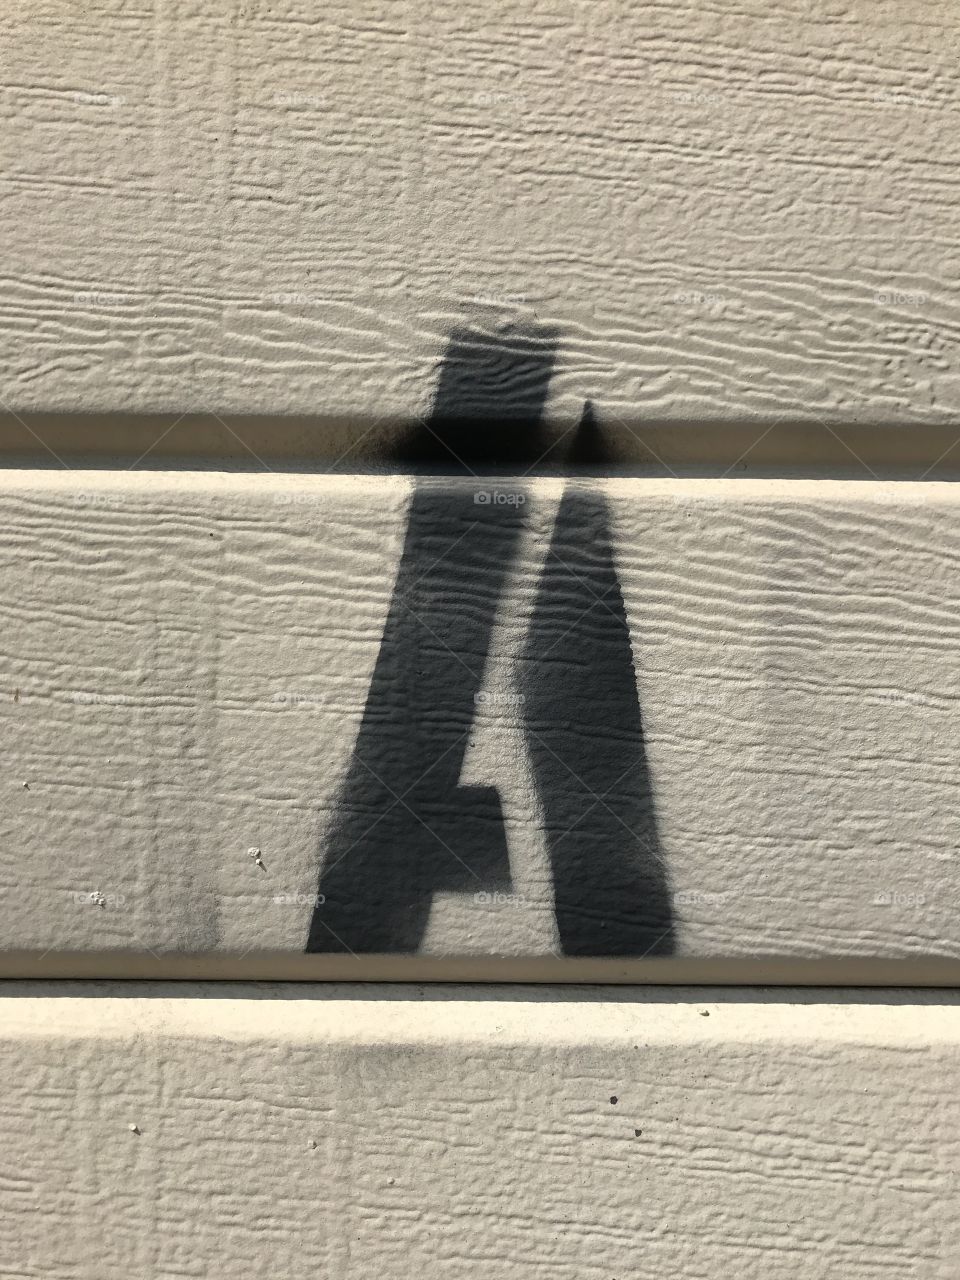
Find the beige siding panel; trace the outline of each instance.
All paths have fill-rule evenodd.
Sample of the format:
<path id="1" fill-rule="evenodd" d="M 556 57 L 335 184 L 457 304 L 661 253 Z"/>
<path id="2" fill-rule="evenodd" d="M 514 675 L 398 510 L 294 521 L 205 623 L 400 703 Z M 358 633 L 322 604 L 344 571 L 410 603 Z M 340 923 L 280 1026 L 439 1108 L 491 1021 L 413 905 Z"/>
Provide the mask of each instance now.
<path id="1" fill-rule="evenodd" d="M 955 487 L 865 482 L 497 479 L 8 471 L 2 479 L 0 575 L 5 773 L 0 909 L 3 972 L 65 972 L 149 972 L 185 973 L 203 955 L 228 976 L 479 976 L 558 975 L 651 976 L 780 980 L 802 962 L 812 980 L 870 980 L 875 959 L 883 982 L 957 974 L 960 940 L 957 888 L 960 511 Z"/>
<path id="2" fill-rule="evenodd" d="M 487 998 L 465 989 L 166 987 L 27 984 L 0 999 L 2 1213 L 0 1275 L 21 1280 L 171 1280 L 175 1277 L 406 1278 L 527 1280 L 547 1274 L 565 1280 L 709 1280 L 714 1277 L 950 1280 L 956 1274 L 960 1116 L 952 1089 L 960 1055 L 960 1012 L 953 994 L 935 1002 L 884 992 L 870 1001 L 831 991 L 818 1003 L 799 993 L 629 992 L 615 1001 L 595 993 L 502 988 Z"/>
<path id="3" fill-rule="evenodd" d="M 792 419 L 885 424 L 954 422 L 960 412 L 957 206 L 959 13 L 948 0 L 920 4 L 778 0 L 715 6 L 542 0 L 516 7 L 488 1 L 332 0 L 326 4 L 161 0 L 136 5 L 23 0 L 0 15 L 4 166 L 0 207 L 4 304 L 0 332 L 4 400 L 13 410 L 307 414 L 366 422 L 422 412 L 448 329 L 467 317 L 555 326 L 565 344 L 548 411 L 560 421 L 575 416 L 585 394 L 632 420 L 667 422 Z"/>

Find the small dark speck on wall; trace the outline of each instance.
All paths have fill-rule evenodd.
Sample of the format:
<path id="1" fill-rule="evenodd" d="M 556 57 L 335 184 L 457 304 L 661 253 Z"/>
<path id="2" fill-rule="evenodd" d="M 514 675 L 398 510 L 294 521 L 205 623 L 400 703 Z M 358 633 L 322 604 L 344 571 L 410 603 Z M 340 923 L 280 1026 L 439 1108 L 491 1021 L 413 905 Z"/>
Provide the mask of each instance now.
<path id="1" fill-rule="evenodd" d="M 610 1097 L 610 1101 L 611 1105 L 616 1105 L 618 1101 L 618 1097 L 615 1095 Z"/>

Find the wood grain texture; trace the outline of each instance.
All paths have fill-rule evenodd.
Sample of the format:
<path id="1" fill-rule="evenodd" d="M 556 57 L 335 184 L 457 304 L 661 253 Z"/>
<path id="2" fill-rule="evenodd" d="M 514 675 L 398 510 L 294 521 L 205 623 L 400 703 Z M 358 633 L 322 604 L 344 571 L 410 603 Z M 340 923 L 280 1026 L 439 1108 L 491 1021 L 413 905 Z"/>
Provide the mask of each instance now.
<path id="1" fill-rule="evenodd" d="M 591 956 L 742 964 L 738 980 L 766 980 L 765 961 L 958 961 L 960 949 L 956 894 L 959 503 L 954 486 L 827 482 L 501 480 L 492 491 L 523 497 L 522 505 L 476 504 L 479 482 L 409 478 L 8 472 L 3 476 L 0 590 L 5 758 L 0 864 L 2 957 L 18 972 L 54 955 L 96 954 L 116 974 L 126 952 L 161 961 L 165 955 L 296 956 L 313 944 L 317 974 L 344 974 L 354 952 L 394 952 L 363 976 L 398 977 L 412 954 L 450 963 L 461 978 L 490 957 L 563 962 Z"/>
<path id="2" fill-rule="evenodd" d="M 573 418 L 587 395 L 634 422 L 826 420 L 836 423 L 948 423 L 958 418 L 957 61 L 960 21 L 953 5 L 780 0 L 715 7 L 536 0 L 517 12 L 486 0 L 440 5 L 398 0 L 274 4 L 159 0 L 140 5 L 29 0 L 0 15 L 0 79 L 4 148 L 0 233 L 4 252 L 0 395 L 14 410 L 314 414 L 369 423 L 421 412 L 447 330 L 467 314 L 490 323 L 532 316 L 562 333 L 564 353 L 548 407 L 556 421 Z"/>
<path id="3" fill-rule="evenodd" d="M 958 1253 L 956 1167 L 960 1137 L 959 1105 L 944 1085 L 958 1067 L 960 1027 L 956 997 L 906 1002 L 894 992 L 857 1004 L 838 992 L 813 1005 L 804 995 L 628 993 L 622 1002 L 579 991 L 571 1000 L 504 987 L 486 998 L 456 987 L 433 999 L 420 990 L 219 987 L 27 986 L 0 1001 L 2 1179 L 0 1274 L 13 1280 L 156 1280 L 204 1276 L 363 1280 L 370 1276 L 529 1280 L 547 1273 L 564 1280 L 742 1277 L 811 1280 L 838 1273 L 856 1280 L 950 1280 Z"/>

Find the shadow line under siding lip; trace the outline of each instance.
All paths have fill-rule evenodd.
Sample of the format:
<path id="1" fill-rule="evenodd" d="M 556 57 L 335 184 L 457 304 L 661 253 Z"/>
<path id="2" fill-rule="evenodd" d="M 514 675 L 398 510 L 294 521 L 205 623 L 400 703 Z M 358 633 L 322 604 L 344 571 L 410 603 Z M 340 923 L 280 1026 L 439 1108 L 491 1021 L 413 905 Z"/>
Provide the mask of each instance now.
<path id="1" fill-rule="evenodd" d="M 721 990 L 733 987 L 887 988 L 943 988 L 960 986 L 960 957 L 928 956 L 890 957 L 814 957 L 803 959 L 778 956 L 619 958 L 387 955 L 264 951 L 250 952 L 160 953 L 121 951 L 77 952 L 0 951 L 0 981 L 18 980 L 223 981 L 351 983 L 552 984 L 565 987 L 585 984 L 691 986 Z"/>
<path id="2" fill-rule="evenodd" d="M 181 469 L 259 471 L 265 463 L 275 470 L 310 473 L 455 473 L 459 470 L 448 455 L 422 447 L 406 458 L 401 444 L 418 425 L 413 418 L 369 419 L 317 415 L 287 416 L 189 413 L 177 423 L 178 411 L 151 414 L 46 412 L 0 413 L 0 466 L 15 468 L 74 468 L 166 470 Z M 596 406 L 604 422 L 602 462 L 581 461 L 575 470 L 585 473 L 640 475 L 737 476 L 933 480 L 960 479 L 960 423 L 879 424 L 760 420 L 746 423 L 737 419 L 689 422 L 628 416 L 599 400 Z M 469 462 L 481 474 L 507 474 L 537 461 L 520 453 L 505 467 L 474 451 Z M 531 474 L 560 474 L 567 468 L 558 447 L 532 468 Z M 572 423 L 550 420 L 548 413 L 544 428 L 546 441 L 559 440 Z M 464 417 L 462 427 L 468 432 L 474 419 Z"/>

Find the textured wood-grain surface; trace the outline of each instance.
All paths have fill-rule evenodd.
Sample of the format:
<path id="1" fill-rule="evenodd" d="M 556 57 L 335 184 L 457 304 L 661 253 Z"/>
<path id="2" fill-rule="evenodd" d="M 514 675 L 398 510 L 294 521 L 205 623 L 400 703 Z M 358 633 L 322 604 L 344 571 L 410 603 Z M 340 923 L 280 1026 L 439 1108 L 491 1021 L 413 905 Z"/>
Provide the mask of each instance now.
<path id="1" fill-rule="evenodd" d="M 0 1275 L 13 1280 L 163 1280 L 195 1277 L 367 1280 L 371 1276 L 519 1280 L 548 1275 L 564 1280 L 767 1279 L 950 1280 L 957 1273 L 960 1116 L 951 1088 L 960 1057 L 958 998 L 906 1003 L 894 992 L 863 1003 L 836 991 L 817 1004 L 793 992 L 778 997 L 630 992 L 616 1002 L 581 989 L 570 1000 L 506 987 L 493 992 L 315 988 L 27 986 L 0 999 L 0 1181 Z"/>
<path id="2" fill-rule="evenodd" d="M 379 976 L 397 976 L 391 955 L 457 959 L 514 958 L 759 961 L 739 977 L 766 980 L 762 958 L 956 961 L 960 954 L 957 878 L 960 521 L 954 486 L 830 482 L 501 480 L 6 472 L 1 493 L 0 608 L 5 756 L 0 911 L 4 964 L 19 972 L 61 953 L 188 953 L 312 955 L 318 974 L 371 953 L 388 953 Z"/>
<path id="3" fill-rule="evenodd" d="M 364 422 L 421 411 L 447 330 L 465 317 L 528 319 L 556 328 L 564 343 L 549 412 L 563 420 L 589 395 L 631 421 L 791 419 L 860 423 L 947 423 L 958 417 L 957 66 L 960 18 L 948 0 L 919 4 L 782 0 L 715 6 L 540 0 L 515 8 L 485 0 L 440 5 L 397 0 L 273 4 L 160 0 L 142 5 L 26 0 L 0 14 L 0 102 L 3 115 L 1 397 L 15 410 L 316 414 Z"/>

